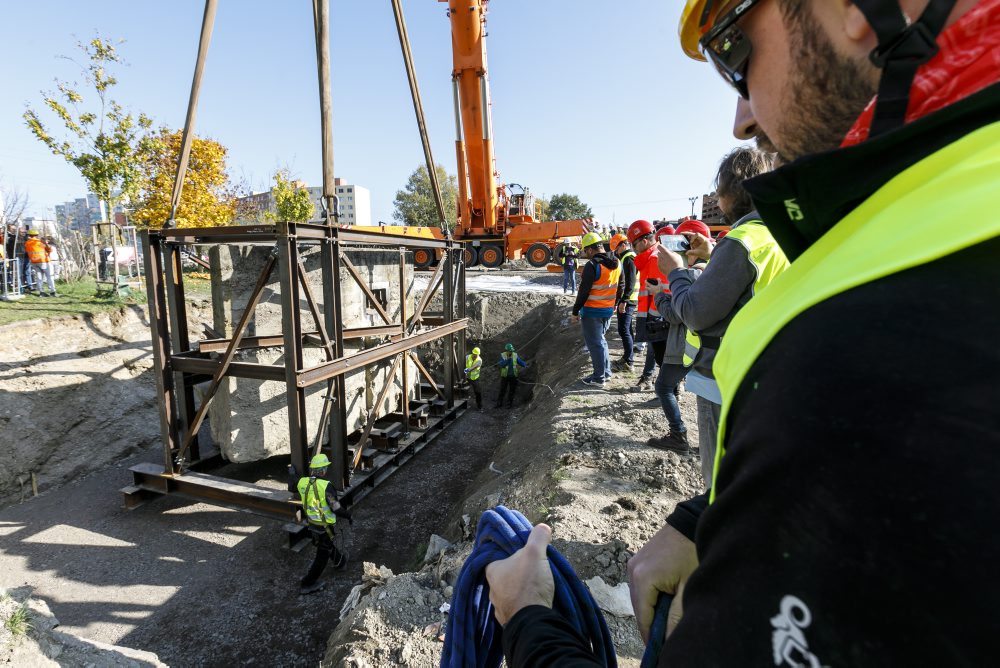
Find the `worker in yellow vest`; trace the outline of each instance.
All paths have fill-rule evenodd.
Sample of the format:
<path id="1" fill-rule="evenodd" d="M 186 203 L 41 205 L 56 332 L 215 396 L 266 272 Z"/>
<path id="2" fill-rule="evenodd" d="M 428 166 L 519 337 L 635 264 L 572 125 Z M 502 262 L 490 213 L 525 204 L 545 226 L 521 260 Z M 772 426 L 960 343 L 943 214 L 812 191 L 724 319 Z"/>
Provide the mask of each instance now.
<path id="1" fill-rule="evenodd" d="M 306 575 L 300 582 L 300 594 L 305 595 L 318 591 L 325 586 L 318 580 L 331 558 L 337 570 L 346 567 L 347 555 L 338 551 L 333 542 L 335 526 L 337 522 L 337 512 L 341 507 L 336 498 L 335 491 L 325 477 L 331 462 L 325 453 L 312 457 L 309 474 L 298 479 L 296 486 L 316 550 L 314 559 Z"/>
<path id="2" fill-rule="evenodd" d="M 621 264 L 613 254 L 604 252 L 604 240 L 599 234 L 591 232 L 582 238 L 582 252 L 587 261 L 582 273 L 579 291 L 572 312 L 573 319 L 581 323 L 584 339 L 592 360 L 593 373 L 583 380 L 584 384 L 602 389 L 612 376 L 608 344 L 605 337 L 622 289 L 620 284 Z"/>
<path id="3" fill-rule="evenodd" d="M 507 343 L 498 363 L 500 370 L 500 388 L 496 408 L 501 407 L 506 396 L 507 408 L 511 408 L 514 400 L 519 380 L 519 368 L 527 368 L 527 363 L 518 355 L 512 343 Z"/>
<path id="4" fill-rule="evenodd" d="M 668 276 L 671 293 L 656 296 L 656 306 L 669 318 L 678 320 L 688 327 L 682 365 L 687 368 L 686 389 L 696 395 L 699 432 L 699 454 L 706 488 L 711 485 L 718 424 L 722 401 L 713 373 L 713 361 L 731 322 L 745 305 L 763 290 L 789 266 L 788 260 L 753 208 L 753 202 L 742 185 L 744 181 L 772 170 L 772 156 L 758 149 L 745 146 L 733 150 L 722 160 L 716 176 L 716 189 L 721 209 L 728 219 L 736 221 L 725 239 L 716 245 L 710 240 L 708 227 L 695 225 L 696 221 L 686 221 L 677 227 L 677 233 L 688 239 L 687 266 L 708 262 L 703 272 L 684 268 L 683 258 L 667 250 L 660 255 L 661 270 Z"/>
<path id="5" fill-rule="evenodd" d="M 483 409 L 482 402 L 482 395 L 480 383 L 480 375 L 483 363 L 480 354 L 480 347 L 474 347 L 469 355 L 466 356 L 464 372 L 466 379 L 474 394 L 479 411 Z"/>

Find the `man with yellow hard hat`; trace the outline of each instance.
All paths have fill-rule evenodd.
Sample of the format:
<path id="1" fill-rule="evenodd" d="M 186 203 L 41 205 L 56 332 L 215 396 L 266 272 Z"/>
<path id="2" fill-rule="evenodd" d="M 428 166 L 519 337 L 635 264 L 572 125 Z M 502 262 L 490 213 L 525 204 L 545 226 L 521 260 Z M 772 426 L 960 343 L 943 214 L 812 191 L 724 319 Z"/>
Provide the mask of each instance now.
<path id="1" fill-rule="evenodd" d="M 744 183 L 762 218 L 792 265 L 734 317 L 713 366 L 723 399 L 711 505 L 704 499 L 682 503 L 629 565 L 630 587 L 639 630 L 647 638 L 659 595 L 674 596 L 660 666 L 802 666 L 993 665 L 996 661 L 996 601 L 1000 600 L 999 542 L 993 539 L 1000 496 L 995 474 L 1000 435 L 996 388 L 1000 386 L 1000 261 L 1000 0 L 750 0 L 722 2 L 689 1 L 681 14 L 681 43 L 688 56 L 709 60 L 740 95 L 735 134 L 778 151 L 783 167 Z M 515 553 L 507 567 L 486 570 L 509 665 L 531 665 L 531 656 L 553 663 L 570 651 L 572 634 L 539 593 L 553 591 L 536 553 Z M 951 378 L 948 401 L 940 401 L 939 377 Z"/>

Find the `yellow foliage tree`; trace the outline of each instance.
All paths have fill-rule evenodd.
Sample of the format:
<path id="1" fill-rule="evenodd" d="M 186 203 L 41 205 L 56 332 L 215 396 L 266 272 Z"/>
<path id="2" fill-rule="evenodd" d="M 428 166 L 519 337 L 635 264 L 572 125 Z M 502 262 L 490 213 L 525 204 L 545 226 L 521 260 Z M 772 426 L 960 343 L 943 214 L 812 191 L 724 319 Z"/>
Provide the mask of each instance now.
<path id="1" fill-rule="evenodd" d="M 180 204 L 175 216 L 178 227 L 206 227 L 232 224 L 235 214 L 235 196 L 226 169 L 227 150 L 220 142 L 195 137 L 193 141 L 189 162 L 185 177 Z M 180 151 L 182 132 L 162 128 L 153 138 L 152 147 L 145 155 L 138 205 L 131 217 L 136 225 L 144 227 L 162 227 L 170 216 L 170 202 Z"/>

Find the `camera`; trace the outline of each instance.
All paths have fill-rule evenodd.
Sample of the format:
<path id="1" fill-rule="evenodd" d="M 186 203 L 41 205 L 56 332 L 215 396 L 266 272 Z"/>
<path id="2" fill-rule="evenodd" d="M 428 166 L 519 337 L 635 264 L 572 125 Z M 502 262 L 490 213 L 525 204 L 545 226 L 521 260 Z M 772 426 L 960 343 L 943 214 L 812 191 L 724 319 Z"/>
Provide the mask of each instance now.
<path id="1" fill-rule="evenodd" d="M 669 250 L 679 253 L 683 253 L 690 250 L 690 244 L 683 235 L 665 235 L 660 238 L 660 244 Z"/>

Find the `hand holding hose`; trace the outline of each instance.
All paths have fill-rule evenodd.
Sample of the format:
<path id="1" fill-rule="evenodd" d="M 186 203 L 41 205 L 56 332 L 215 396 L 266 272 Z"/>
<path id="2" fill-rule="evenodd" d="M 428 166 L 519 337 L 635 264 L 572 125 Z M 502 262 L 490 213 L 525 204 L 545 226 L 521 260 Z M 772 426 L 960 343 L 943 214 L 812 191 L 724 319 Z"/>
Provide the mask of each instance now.
<path id="1" fill-rule="evenodd" d="M 494 613 L 498 622 L 503 626 L 522 608 L 532 605 L 541 605 L 552 608 L 554 596 L 554 582 L 549 562 L 546 556 L 546 550 L 551 540 L 551 528 L 544 524 L 538 524 L 532 530 L 525 546 L 506 559 L 491 563 L 486 569 L 486 576 L 490 586 L 490 600 L 494 607 Z"/>
<path id="2" fill-rule="evenodd" d="M 628 576 L 631 599 L 639 632 L 645 643 L 650 641 L 650 627 L 653 621 L 656 602 L 661 592 L 673 595 L 667 628 L 667 635 L 675 628 L 682 615 L 682 598 L 684 585 L 698 564 L 694 543 L 670 525 L 664 525 L 628 562 Z"/>

